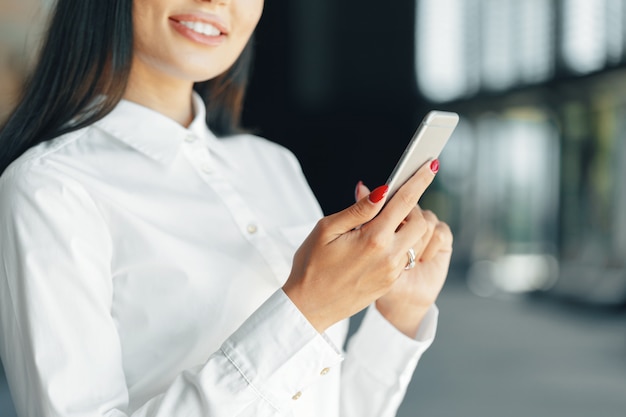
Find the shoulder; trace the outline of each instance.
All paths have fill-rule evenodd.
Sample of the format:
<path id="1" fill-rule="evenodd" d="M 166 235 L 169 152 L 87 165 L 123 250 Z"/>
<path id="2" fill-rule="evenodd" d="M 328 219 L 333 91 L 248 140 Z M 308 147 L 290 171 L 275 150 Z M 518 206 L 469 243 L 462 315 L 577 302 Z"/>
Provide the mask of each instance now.
<path id="1" fill-rule="evenodd" d="M 38 144 L 32 147 L 10 164 L 2 174 L 0 179 L 14 179 L 28 174 L 39 167 L 47 165 L 54 161 L 64 157 L 64 155 L 75 152 L 75 149 L 83 139 L 91 134 L 91 127 L 87 127 L 59 136 L 55 138 Z"/>
<path id="2" fill-rule="evenodd" d="M 37 199 L 52 194 L 58 194 L 59 198 L 68 197 L 69 191 L 80 188 L 68 170 L 64 168 L 69 155 L 77 152 L 76 148 L 83 138 L 88 135 L 90 128 L 86 128 L 69 133 L 39 144 L 29 149 L 9 165 L 0 177 L 0 208 L 2 212 L 19 210 L 20 206 L 24 204 L 36 204 Z"/>

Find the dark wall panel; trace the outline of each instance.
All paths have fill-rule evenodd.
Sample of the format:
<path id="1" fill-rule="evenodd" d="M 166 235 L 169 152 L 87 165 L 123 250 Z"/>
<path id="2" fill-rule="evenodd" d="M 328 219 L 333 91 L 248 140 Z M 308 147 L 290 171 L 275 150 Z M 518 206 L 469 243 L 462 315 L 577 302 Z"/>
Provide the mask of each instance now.
<path id="1" fill-rule="evenodd" d="M 349 1 L 337 2 L 326 0 L 311 3 L 304 0 L 276 0 L 266 3 L 265 12 L 256 34 L 256 60 L 244 116 L 244 123 L 259 134 L 286 146 L 296 153 L 323 208 L 328 214 L 351 204 L 355 184 L 360 179 L 373 187 L 384 182 L 425 110 L 420 103 L 415 89 L 414 70 L 414 2 L 405 0 L 392 5 L 373 1 Z"/>

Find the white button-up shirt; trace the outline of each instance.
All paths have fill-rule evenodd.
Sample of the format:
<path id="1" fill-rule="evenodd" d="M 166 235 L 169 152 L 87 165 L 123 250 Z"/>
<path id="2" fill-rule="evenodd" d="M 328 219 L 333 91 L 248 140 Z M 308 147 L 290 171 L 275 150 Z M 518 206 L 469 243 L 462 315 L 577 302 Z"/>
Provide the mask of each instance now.
<path id="1" fill-rule="evenodd" d="M 403 336 L 370 306 L 361 326 L 343 352 L 349 323 L 343 321 L 319 335 L 280 288 L 289 274 L 293 253 L 322 214 L 294 156 L 282 147 L 246 133 L 219 140 L 206 128 L 203 102 L 194 95 L 196 118 L 187 129 L 157 112 L 123 100 L 114 111 L 96 124 L 33 147 L 0 176 L 0 352 L 18 414 L 23 417 L 74 416 L 249 416 L 382 417 L 394 415 L 419 358 L 434 338 L 437 310 L 432 308 L 415 340 Z"/>

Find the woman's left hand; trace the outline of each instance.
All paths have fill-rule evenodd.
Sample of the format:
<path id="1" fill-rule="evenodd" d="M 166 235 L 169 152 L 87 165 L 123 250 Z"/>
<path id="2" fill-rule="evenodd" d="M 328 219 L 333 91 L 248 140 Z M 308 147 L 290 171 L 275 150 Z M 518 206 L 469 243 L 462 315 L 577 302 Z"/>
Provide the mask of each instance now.
<path id="1" fill-rule="evenodd" d="M 416 206 L 408 217 L 423 224 L 421 236 L 416 236 L 416 241 L 413 247 L 415 254 L 415 267 L 405 271 L 392 287 L 390 291 L 376 301 L 376 307 L 383 316 L 401 332 L 412 338 L 416 335 L 422 320 L 430 307 L 435 301 L 443 286 L 448 272 L 452 251 L 453 236 L 448 225 L 438 219 L 434 213 Z M 355 191 L 357 200 L 369 194 L 369 189 L 360 182 Z M 407 253 L 407 264 L 409 259 Z"/>

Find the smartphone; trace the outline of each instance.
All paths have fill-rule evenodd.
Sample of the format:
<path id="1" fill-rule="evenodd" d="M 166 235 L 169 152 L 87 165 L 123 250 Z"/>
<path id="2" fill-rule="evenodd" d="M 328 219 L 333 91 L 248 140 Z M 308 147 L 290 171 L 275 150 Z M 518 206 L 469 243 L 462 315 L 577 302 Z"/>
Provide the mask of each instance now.
<path id="1" fill-rule="evenodd" d="M 386 183 L 389 187 L 387 202 L 398 189 L 424 164 L 429 161 L 438 157 L 458 123 L 459 117 L 457 113 L 440 111 L 430 111 L 423 119 L 394 169 L 391 174 Z"/>

